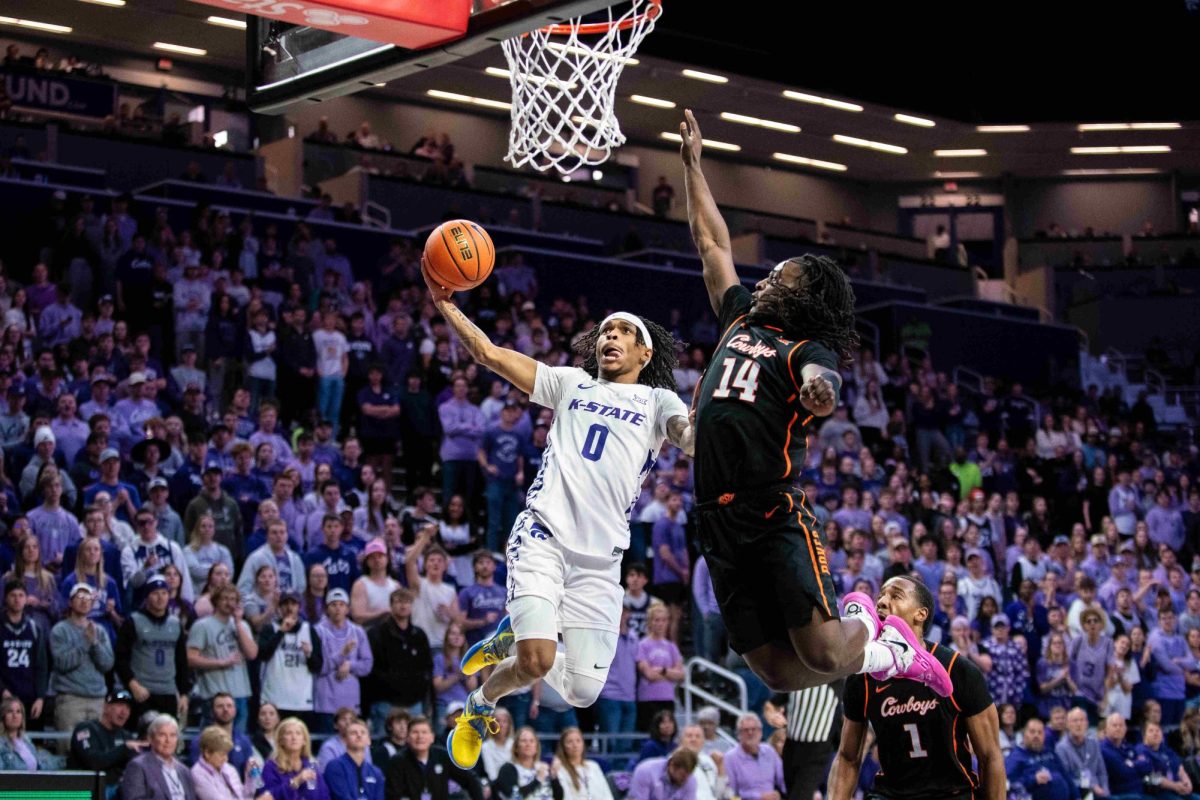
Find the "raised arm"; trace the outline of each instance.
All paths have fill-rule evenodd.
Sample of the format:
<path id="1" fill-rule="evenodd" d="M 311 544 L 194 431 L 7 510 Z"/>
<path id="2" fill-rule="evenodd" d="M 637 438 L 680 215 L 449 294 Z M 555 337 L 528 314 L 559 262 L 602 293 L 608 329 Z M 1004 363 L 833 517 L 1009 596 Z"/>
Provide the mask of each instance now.
<path id="1" fill-rule="evenodd" d="M 537 362 L 521 353 L 494 345 L 483 332 L 450 301 L 452 292 L 433 282 L 423 265 L 422 273 L 437 308 L 457 335 L 476 362 L 500 375 L 528 395 L 533 392 L 537 366 Z"/>
<path id="2" fill-rule="evenodd" d="M 712 308 L 718 315 L 725 292 L 738 281 L 733 261 L 729 232 L 713 198 L 700 165 L 702 146 L 701 132 L 691 110 L 685 110 L 685 120 L 680 124 L 681 156 L 683 161 L 689 225 L 703 265 L 703 275 Z"/>

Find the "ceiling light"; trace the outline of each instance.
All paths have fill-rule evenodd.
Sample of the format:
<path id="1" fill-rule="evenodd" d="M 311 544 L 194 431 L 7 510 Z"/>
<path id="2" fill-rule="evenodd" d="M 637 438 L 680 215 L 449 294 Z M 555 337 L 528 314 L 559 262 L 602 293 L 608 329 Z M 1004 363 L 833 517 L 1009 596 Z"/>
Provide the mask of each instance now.
<path id="1" fill-rule="evenodd" d="M 936 123 L 932 120 L 901 113 L 896 113 L 893 117 L 896 121 L 921 127 L 930 128 L 935 127 Z"/>
<path id="2" fill-rule="evenodd" d="M 676 103 L 672 101 L 636 94 L 630 96 L 630 100 L 635 103 L 659 108 L 672 109 L 676 107 Z"/>
<path id="3" fill-rule="evenodd" d="M 555 88 L 567 90 L 572 90 L 576 88 L 576 84 L 572 82 L 565 83 L 554 78 L 550 78 L 532 75 L 522 75 L 521 79 L 527 83 L 540 85 L 544 84 Z M 484 72 L 490 76 L 511 79 L 512 73 L 507 69 L 495 67 L 487 67 Z"/>
<path id="4" fill-rule="evenodd" d="M 241 30 L 246 30 L 248 24 L 243 20 L 236 19 L 218 16 L 208 16 L 206 22 L 213 25 Z"/>
<path id="5" fill-rule="evenodd" d="M 228 143 L 229 138 L 227 130 L 222 130 L 214 133 L 213 136 L 213 141 L 214 147 L 219 148 L 226 146 Z"/>
<path id="6" fill-rule="evenodd" d="M 1112 146 L 1090 147 L 1073 147 L 1069 149 L 1072 154 L 1133 154 L 1166 153 L 1171 152 L 1171 147 L 1164 145 L 1141 145 L 1139 146 Z"/>
<path id="7" fill-rule="evenodd" d="M 977 171 L 935 171 L 932 177 L 946 179 L 958 179 L 977 178 L 982 177 L 982 173 Z"/>
<path id="8" fill-rule="evenodd" d="M 729 79 L 724 76 L 700 71 L 692 69 L 683 69 L 682 74 L 686 77 L 712 83 L 723 84 L 728 83 Z"/>
<path id="9" fill-rule="evenodd" d="M 551 42 L 546 45 L 548 49 L 558 52 L 562 52 L 598 60 L 619 62 L 627 66 L 636 66 L 641 63 L 638 59 L 634 58 L 619 56 L 607 53 L 597 53 L 588 48 L 579 47 L 556 42 Z"/>
<path id="10" fill-rule="evenodd" d="M 790 90 L 784 90 L 782 94 L 787 98 L 799 101 L 852 112 L 862 112 L 864 108 L 860 105 L 809 94 Z"/>
<path id="11" fill-rule="evenodd" d="M 372 85 L 377 88 L 382 88 L 387 86 L 387 82 L 377 82 Z"/>
<path id="12" fill-rule="evenodd" d="M 478 105 L 484 107 L 507 110 L 511 110 L 511 103 L 476 97 L 433 89 L 429 89 L 426 94 L 431 97 L 446 100 L 468 104 Z"/>
<path id="13" fill-rule="evenodd" d="M 207 50 L 198 48 L 180 45 L 162 42 L 154 42 L 153 48 L 186 55 L 203 56 L 207 56 Z"/>
<path id="14" fill-rule="evenodd" d="M 836 134 L 832 137 L 834 141 L 844 144 L 871 149 L 894 154 L 905 154 L 909 151 L 906 148 L 890 144 L 863 139 L 855 137 Z"/>
<path id="15" fill-rule="evenodd" d="M 113 7 L 124 7 L 126 4 L 126 0 L 81 0 L 84 2 Z"/>
<path id="16" fill-rule="evenodd" d="M 1182 125 L 1176 122 L 1141 122 L 1139 123 L 1099 123 L 1081 124 L 1076 127 L 1080 132 L 1099 131 L 1134 130 L 1167 130 L 1180 129 Z"/>
<path id="17" fill-rule="evenodd" d="M 934 149 L 934 156 L 939 157 L 979 157 L 987 155 L 987 150 L 980 148 L 969 148 L 965 149 Z"/>
<path id="18" fill-rule="evenodd" d="M 702 143 L 705 147 L 709 147 L 716 150 L 721 150 L 733 152 L 737 152 L 742 149 L 740 145 L 714 140 L 706 139 L 702 139 Z M 679 133 L 669 132 L 663 132 L 659 135 L 662 139 L 678 143 L 683 141 Z"/>
<path id="19" fill-rule="evenodd" d="M 0 16 L 0 24 L 14 25 L 20 27 L 54 33 L 67 34 L 72 32 L 73 28 L 66 26 L 25 19 L 21 19 L 5 16 Z"/>
<path id="20" fill-rule="evenodd" d="M 723 112 L 719 115 L 723 120 L 770 129 L 790 133 L 799 133 L 801 128 L 795 125 L 728 112 Z"/>
<path id="21" fill-rule="evenodd" d="M 1009 125 L 982 125 L 976 126 L 976 131 L 980 133 L 1016 133 L 1029 132 L 1031 129 L 1029 125 L 1021 124 L 1013 124 Z"/>
<path id="22" fill-rule="evenodd" d="M 773 158 L 784 162 L 834 171 L 845 172 L 847 169 L 846 165 L 838 163 L 808 158 L 780 152 L 774 152 Z"/>
<path id="23" fill-rule="evenodd" d="M 1126 175 L 1157 174 L 1161 174 L 1163 170 L 1148 168 L 1120 168 L 1116 169 L 1069 169 L 1061 171 L 1063 175 L 1074 176 Z"/>

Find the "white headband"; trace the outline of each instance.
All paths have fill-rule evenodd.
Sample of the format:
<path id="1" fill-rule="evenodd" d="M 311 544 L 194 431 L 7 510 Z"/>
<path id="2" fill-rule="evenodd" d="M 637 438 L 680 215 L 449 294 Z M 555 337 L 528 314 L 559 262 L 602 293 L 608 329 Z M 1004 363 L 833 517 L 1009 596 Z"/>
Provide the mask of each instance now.
<path id="1" fill-rule="evenodd" d="M 605 325 L 612 320 L 620 320 L 625 321 L 633 325 L 640 333 L 646 346 L 653 349 L 653 341 L 647 328 L 641 318 L 628 312 L 619 311 L 613 313 L 608 316 L 600 323 L 599 330 L 603 331 Z"/>

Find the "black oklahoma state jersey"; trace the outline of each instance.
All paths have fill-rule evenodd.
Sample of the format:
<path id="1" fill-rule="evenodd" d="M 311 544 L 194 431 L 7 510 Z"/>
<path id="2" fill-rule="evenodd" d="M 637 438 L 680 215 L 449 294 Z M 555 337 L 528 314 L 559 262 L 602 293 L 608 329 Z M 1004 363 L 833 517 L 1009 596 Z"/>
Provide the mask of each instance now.
<path id="1" fill-rule="evenodd" d="M 968 746 L 967 719 L 987 709 L 993 702 L 984 677 L 978 668 L 958 652 L 926 641 L 926 646 L 947 669 L 953 685 L 953 694 L 948 698 L 941 698 L 925 685 L 909 680 L 876 681 L 865 674 L 848 677 L 843 703 L 845 718 L 857 722 L 870 722 L 876 735 L 880 765 L 872 793 L 898 800 L 921 800 L 969 795 L 980 787 L 979 777 L 972 769 L 972 757 Z"/>
<path id="2" fill-rule="evenodd" d="M 779 328 L 747 324 L 745 319 L 752 302 L 750 290 L 738 283 L 728 289 L 723 298 L 718 320 L 724 332 L 697 390 L 697 435 L 695 461 L 696 497 L 703 502 L 713 500 L 722 494 L 795 481 L 804 462 L 806 427 L 813 418 L 798 400 L 802 366 L 813 362 L 837 372 L 837 358 L 828 348 L 812 341 L 788 339 Z"/>

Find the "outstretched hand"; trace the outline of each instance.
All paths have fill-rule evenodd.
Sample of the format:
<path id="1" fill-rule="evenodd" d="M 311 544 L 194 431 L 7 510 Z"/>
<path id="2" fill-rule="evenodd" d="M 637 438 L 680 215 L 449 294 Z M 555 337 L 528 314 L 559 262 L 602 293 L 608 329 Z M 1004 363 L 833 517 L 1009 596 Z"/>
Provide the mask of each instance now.
<path id="1" fill-rule="evenodd" d="M 681 158 L 686 166 L 694 166 L 699 164 L 702 150 L 702 138 L 698 124 L 691 110 L 684 109 L 685 120 L 680 123 L 680 134 L 682 141 L 680 150 Z"/>
<path id="2" fill-rule="evenodd" d="M 422 254 L 421 263 L 421 272 L 427 286 L 435 303 L 442 300 L 449 300 L 453 292 L 438 284 L 431 276 L 427 268 L 425 257 Z"/>
<path id="3" fill-rule="evenodd" d="M 824 377 L 818 375 L 812 377 L 804 383 L 799 392 L 799 398 L 802 405 L 809 411 L 817 416 L 825 416 L 832 413 L 835 397 L 835 393 L 832 383 Z"/>

